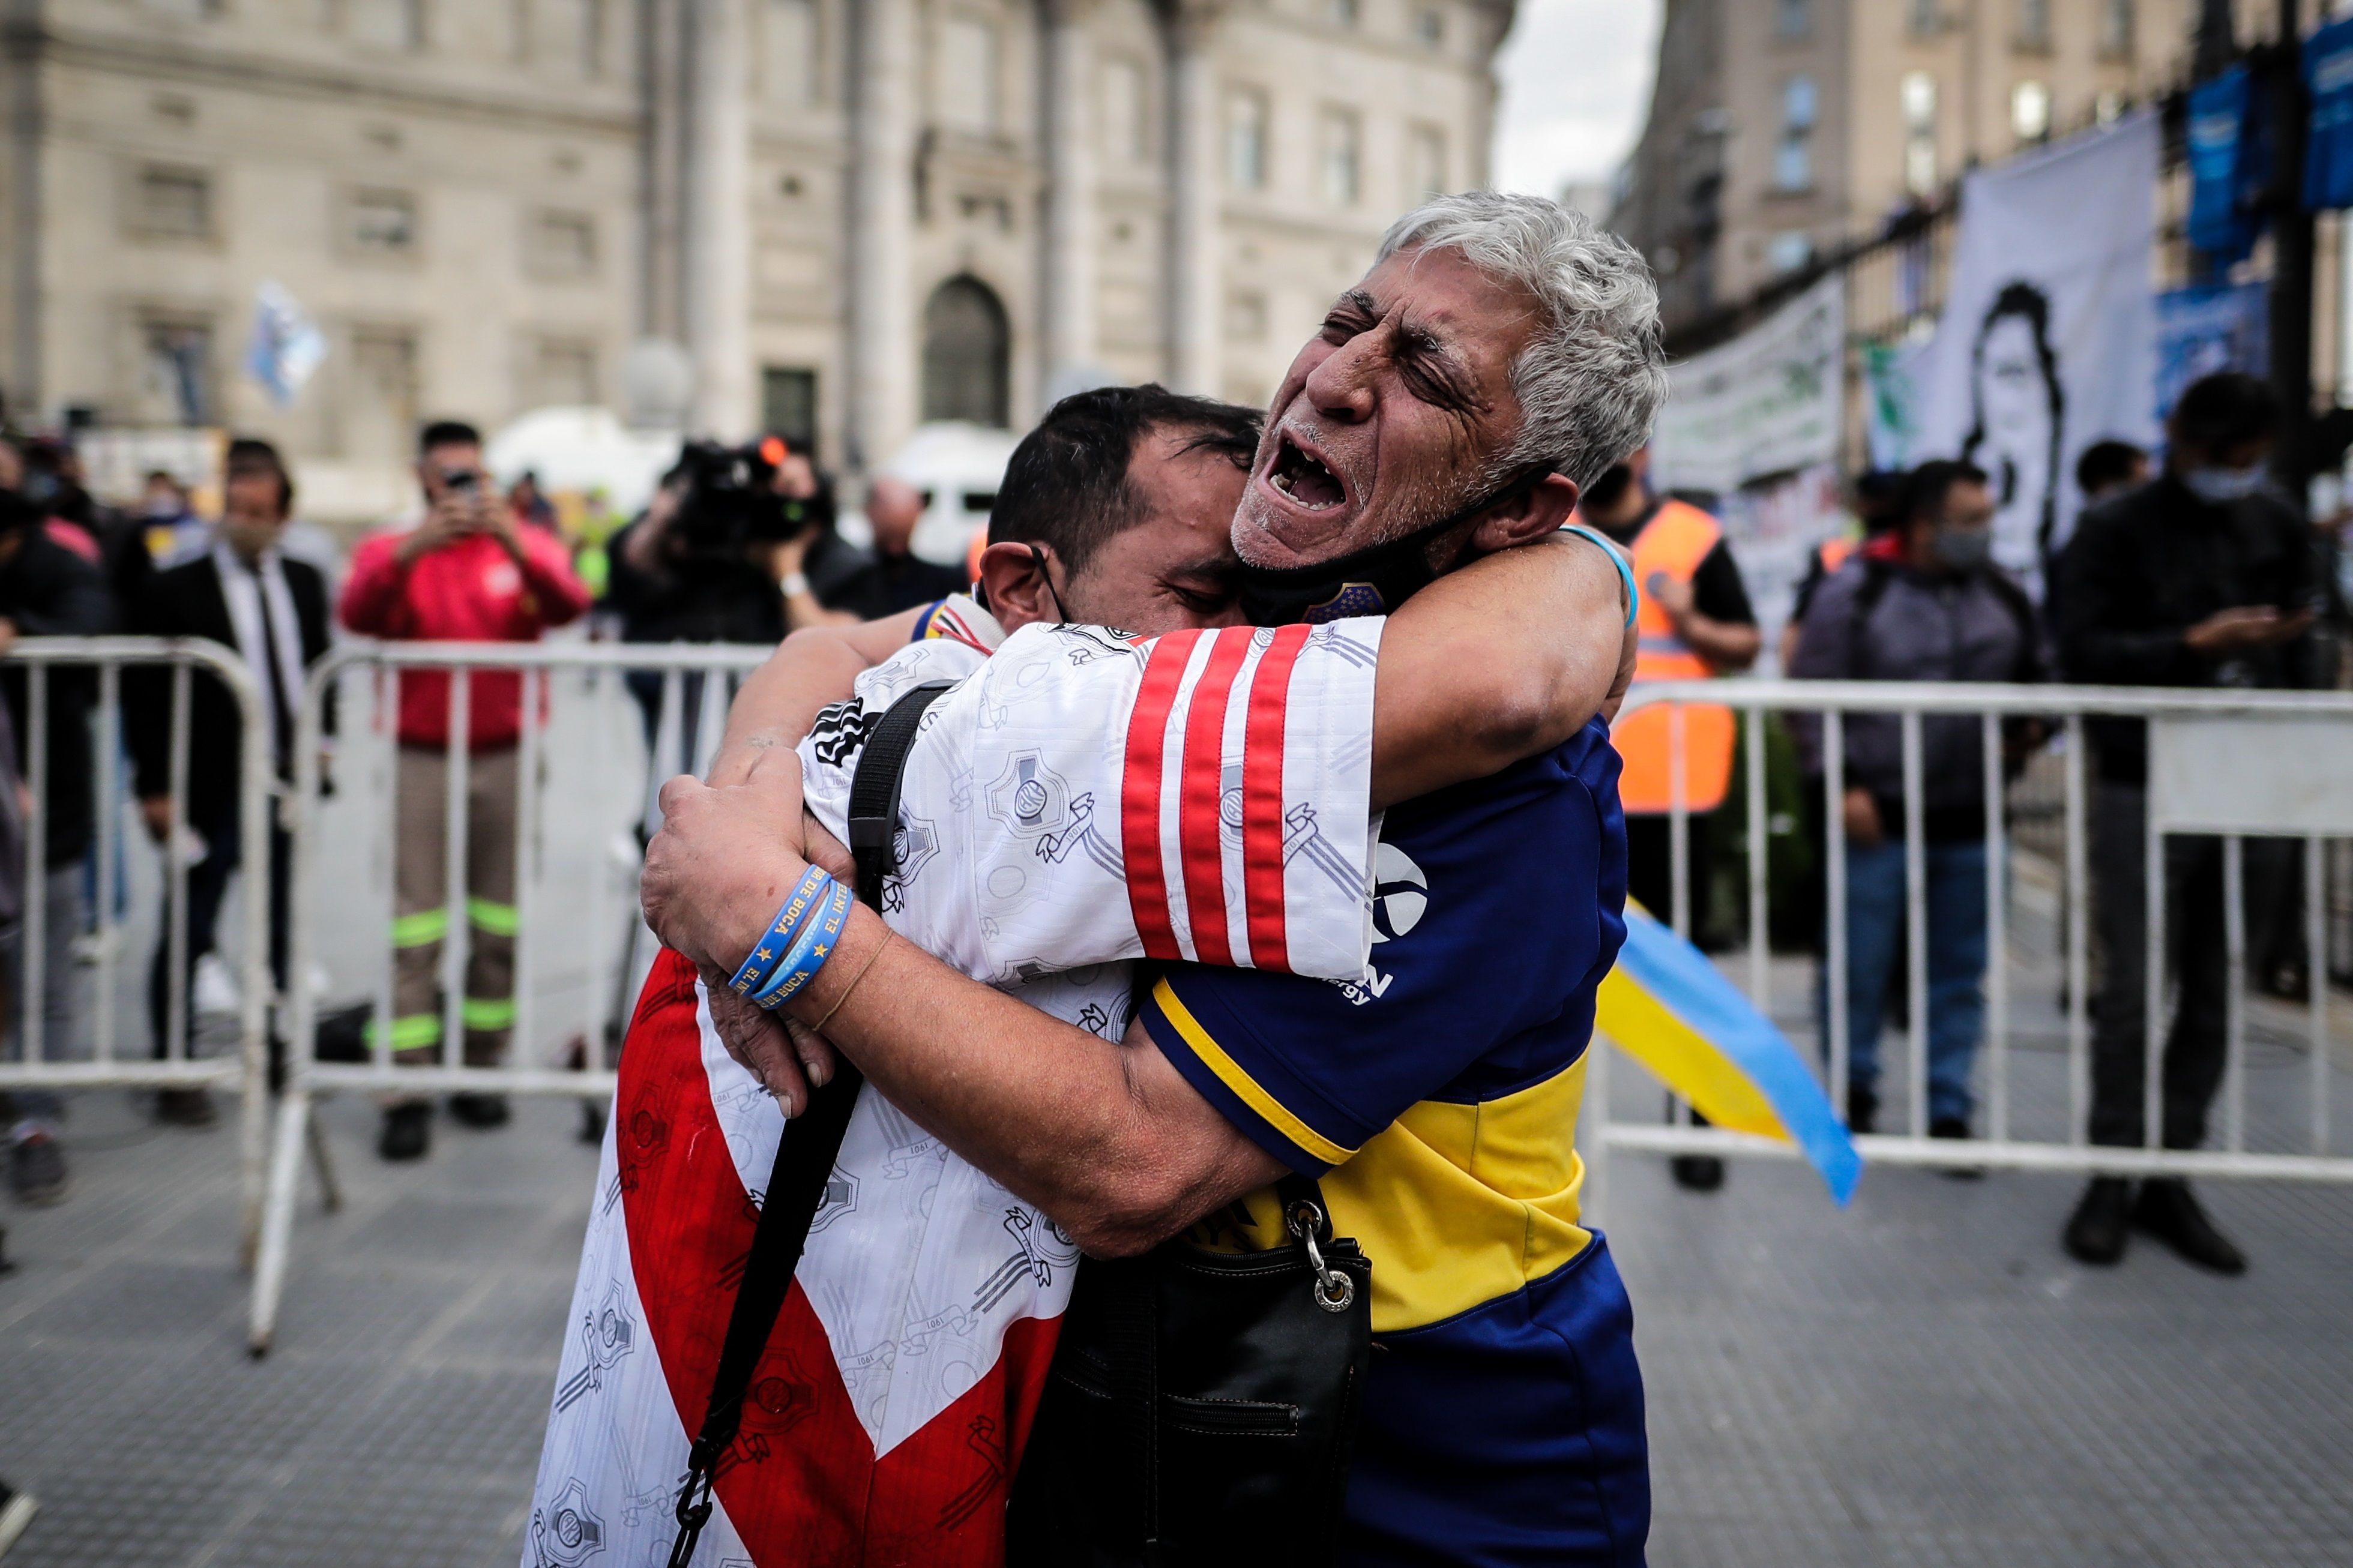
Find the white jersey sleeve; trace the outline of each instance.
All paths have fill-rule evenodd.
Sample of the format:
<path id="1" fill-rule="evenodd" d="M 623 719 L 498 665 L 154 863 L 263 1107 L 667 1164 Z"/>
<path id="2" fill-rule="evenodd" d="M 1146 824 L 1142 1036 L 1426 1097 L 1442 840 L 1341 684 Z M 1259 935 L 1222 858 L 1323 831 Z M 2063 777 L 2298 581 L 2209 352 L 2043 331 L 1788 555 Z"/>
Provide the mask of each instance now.
<path id="1" fill-rule="evenodd" d="M 934 705 L 942 735 L 969 745 L 969 776 L 953 805 L 951 853 L 969 869 L 969 900 L 991 977 L 1005 978 L 1137 957 L 1278 970 L 1335 981 L 1360 978 L 1369 948 L 1371 868 L 1376 826 L 1369 811 L 1374 671 L 1383 621 L 1358 618 L 1323 626 L 1179 631 L 1139 646 L 1095 627 L 1040 625 L 1012 635 L 977 677 Z"/>

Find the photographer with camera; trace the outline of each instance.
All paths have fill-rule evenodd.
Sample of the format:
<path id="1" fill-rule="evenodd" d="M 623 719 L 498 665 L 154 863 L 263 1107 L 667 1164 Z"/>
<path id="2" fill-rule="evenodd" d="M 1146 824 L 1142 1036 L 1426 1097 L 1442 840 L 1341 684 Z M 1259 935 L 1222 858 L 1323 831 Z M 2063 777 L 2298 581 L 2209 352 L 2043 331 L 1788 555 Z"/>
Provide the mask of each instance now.
<path id="1" fill-rule="evenodd" d="M 470 679 L 467 735 L 450 735 L 448 674 L 438 669 L 406 669 L 400 676 L 397 731 L 395 1017 L 388 1021 L 396 1061 L 427 1064 L 438 1058 L 443 1038 L 438 957 L 448 923 L 444 879 L 446 773 L 452 742 L 469 753 L 466 862 L 470 954 L 462 1011 L 466 1063 L 492 1066 L 502 1058 L 514 1016 L 512 955 L 518 921 L 514 900 L 518 744 L 523 721 L 519 672 L 480 670 Z M 340 617 L 355 633 L 394 640 L 530 642 L 584 614 L 590 604 L 562 542 L 543 527 L 518 521 L 484 471 L 480 435 L 471 426 L 444 420 L 424 427 L 417 469 L 427 506 L 421 521 L 371 535 L 355 549 Z M 418 1159 L 429 1145 L 430 1101 L 406 1098 L 386 1106 L 379 1152 L 387 1160 Z M 509 1115 L 503 1097 L 461 1093 L 450 1096 L 451 1114 L 471 1127 L 499 1126 Z"/>

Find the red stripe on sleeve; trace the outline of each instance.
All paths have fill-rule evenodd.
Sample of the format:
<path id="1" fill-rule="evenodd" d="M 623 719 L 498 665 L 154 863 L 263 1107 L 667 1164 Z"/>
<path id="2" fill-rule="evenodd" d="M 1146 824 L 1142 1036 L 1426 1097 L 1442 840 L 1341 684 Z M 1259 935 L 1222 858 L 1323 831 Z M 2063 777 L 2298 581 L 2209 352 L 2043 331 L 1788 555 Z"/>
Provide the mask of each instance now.
<path id="1" fill-rule="evenodd" d="M 1247 931 L 1252 965 L 1263 969 L 1289 971 L 1284 889 L 1282 771 L 1285 760 L 1285 726 L 1290 678 L 1311 629 L 1301 624 L 1281 628 L 1255 668 L 1247 713 L 1242 787 L 1242 839 Z"/>
<path id="2" fill-rule="evenodd" d="M 1198 962 L 1223 966 L 1233 963 L 1224 893 L 1220 823 L 1222 757 L 1226 716 L 1234 680 L 1249 651 L 1253 630 L 1240 627 L 1208 634 L 1215 639 L 1208 663 L 1189 697 L 1185 731 L 1179 825 L 1181 857 L 1193 943 Z"/>
<path id="3" fill-rule="evenodd" d="M 1162 854 L 1160 824 L 1166 727 L 1176 692 L 1200 631 L 1186 630 L 1165 635 L 1153 645 L 1129 723 L 1122 799 L 1122 832 L 1126 877 L 1134 919 L 1147 957 L 1168 962 L 1182 958 L 1175 940 Z"/>

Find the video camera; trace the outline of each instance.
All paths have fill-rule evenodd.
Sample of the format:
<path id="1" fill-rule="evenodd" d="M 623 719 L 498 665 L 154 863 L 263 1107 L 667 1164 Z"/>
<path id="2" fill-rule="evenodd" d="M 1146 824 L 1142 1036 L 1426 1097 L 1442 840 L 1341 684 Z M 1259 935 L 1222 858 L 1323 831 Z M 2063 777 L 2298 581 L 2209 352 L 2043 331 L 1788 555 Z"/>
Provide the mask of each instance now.
<path id="1" fill-rule="evenodd" d="M 773 437 L 733 448 L 712 441 L 686 443 L 672 476 L 684 484 L 672 528 L 686 556 L 741 558 L 748 546 L 781 543 L 812 525 L 806 508 L 776 492 L 776 472 L 787 455 L 782 440 Z"/>

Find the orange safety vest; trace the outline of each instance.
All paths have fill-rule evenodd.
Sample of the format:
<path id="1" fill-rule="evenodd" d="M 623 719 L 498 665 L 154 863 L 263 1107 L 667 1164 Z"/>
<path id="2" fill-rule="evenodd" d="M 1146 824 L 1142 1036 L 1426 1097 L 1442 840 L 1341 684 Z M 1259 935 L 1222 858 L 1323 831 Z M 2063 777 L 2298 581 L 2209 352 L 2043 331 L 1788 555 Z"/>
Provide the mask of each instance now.
<path id="1" fill-rule="evenodd" d="M 1713 705 L 1662 705 L 1639 710 L 1618 723 L 1611 738 L 1624 763 L 1619 787 L 1623 809 L 1629 815 L 1666 814 L 1672 808 L 1672 715 L 1680 706 L 1683 733 L 1683 804 L 1690 812 L 1708 812 L 1722 803 L 1728 787 L 1735 744 L 1735 717 L 1730 708 Z M 1688 585 L 1703 562 L 1723 537 L 1717 520 L 1694 507 L 1671 499 L 1661 505 L 1632 542 L 1630 555 L 1636 583 L 1646 585 L 1659 574 Z M 1641 596 L 1638 624 L 1639 647 L 1633 682 L 1711 678 L 1717 672 L 1676 635 L 1672 620 L 1647 590 Z"/>
<path id="2" fill-rule="evenodd" d="M 1826 576 L 1835 574 L 1855 552 L 1862 542 L 1852 537 L 1841 535 L 1824 542 L 1817 550 L 1822 574 Z"/>

